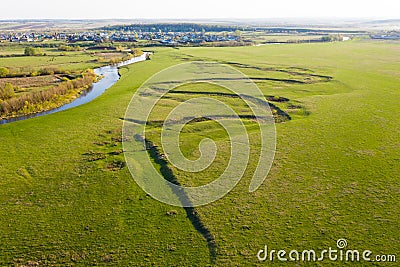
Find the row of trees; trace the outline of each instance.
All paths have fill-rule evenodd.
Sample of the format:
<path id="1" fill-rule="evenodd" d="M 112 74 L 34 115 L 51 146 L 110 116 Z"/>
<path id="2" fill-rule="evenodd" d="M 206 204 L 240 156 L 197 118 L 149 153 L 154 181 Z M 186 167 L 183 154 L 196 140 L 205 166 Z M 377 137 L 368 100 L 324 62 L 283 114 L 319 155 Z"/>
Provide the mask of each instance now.
<path id="1" fill-rule="evenodd" d="M 58 48 L 58 50 L 63 51 L 82 51 L 83 49 L 79 46 L 74 46 L 64 45 L 60 45 Z"/>
<path id="2" fill-rule="evenodd" d="M 339 35 L 333 35 L 325 36 L 321 37 L 321 41 L 324 42 L 330 42 L 339 41 L 343 41 L 343 36 L 338 34 Z"/>
<path id="3" fill-rule="evenodd" d="M 32 77 L 45 75 L 64 74 L 70 74 L 70 72 L 65 70 L 62 70 L 57 67 L 46 67 L 38 69 L 30 68 L 32 67 L 26 66 L 28 67 L 18 68 L 12 68 L 0 67 L 0 78 L 5 78 Z"/>
<path id="4" fill-rule="evenodd" d="M 144 53 L 142 50 L 132 47 L 129 53 L 124 53 L 126 54 L 121 53 L 120 56 L 109 57 L 108 58 L 106 53 L 105 56 L 100 56 L 97 58 L 97 62 L 102 63 L 116 64 L 125 61 L 130 60 L 131 58 L 140 56 L 144 54 Z M 110 53 L 111 56 L 116 54 L 114 53 Z M 122 49 L 121 47 L 121 51 L 123 51 L 126 49 Z"/>
<path id="5" fill-rule="evenodd" d="M 55 101 L 61 96 L 65 95 L 72 92 L 72 90 L 77 90 L 86 89 L 90 87 L 95 80 L 96 76 L 93 71 L 86 71 L 81 78 L 76 79 L 63 82 L 56 86 L 47 90 L 43 91 L 38 91 L 25 94 L 15 97 L 10 97 L 10 91 L 5 91 L 5 95 L 8 95 L 4 99 L 0 100 L 0 117 L 8 117 L 16 115 L 21 115 L 25 114 L 28 109 L 31 112 L 39 112 L 45 109 L 43 103 Z M 10 86 L 6 84 L 8 88 L 7 90 L 10 90 Z"/>

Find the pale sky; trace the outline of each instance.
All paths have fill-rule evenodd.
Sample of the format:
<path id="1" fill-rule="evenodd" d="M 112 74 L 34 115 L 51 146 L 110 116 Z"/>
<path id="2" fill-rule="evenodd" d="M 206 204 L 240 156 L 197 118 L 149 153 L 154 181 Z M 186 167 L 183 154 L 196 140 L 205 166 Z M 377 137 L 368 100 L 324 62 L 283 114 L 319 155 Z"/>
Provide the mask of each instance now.
<path id="1" fill-rule="evenodd" d="M 400 0 L 316 0 L 239 0 L 191 0 L 147 0 L 143 1 L 131 0 L 99 0 L 95 1 L 79 0 L 6 0 L 1 3 L 0 19 L 128 19 L 185 19 L 208 18 L 317 18 L 327 17 L 348 18 L 400 18 Z"/>

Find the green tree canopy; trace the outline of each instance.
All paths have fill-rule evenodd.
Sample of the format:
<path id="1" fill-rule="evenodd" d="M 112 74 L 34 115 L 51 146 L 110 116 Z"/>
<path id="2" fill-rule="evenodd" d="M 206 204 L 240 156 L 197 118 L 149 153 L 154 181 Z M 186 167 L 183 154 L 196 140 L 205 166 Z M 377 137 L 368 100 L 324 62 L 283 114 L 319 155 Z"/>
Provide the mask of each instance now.
<path id="1" fill-rule="evenodd" d="M 9 73 L 10 72 L 8 68 L 2 67 L 0 67 L 0 77 L 2 78 L 6 77 Z"/>
<path id="2" fill-rule="evenodd" d="M 11 83 L 7 83 L 2 87 L 0 89 L 0 99 L 4 100 L 7 99 L 11 98 L 16 95 L 15 94 L 13 86 Z"/>
<path id="3" fill-rule="evenodd" d="M 26 46 L 24 53 L 27 56 L 39 56 L 43 55 L 42 49 L 41 48 L 27 47 Z"/>

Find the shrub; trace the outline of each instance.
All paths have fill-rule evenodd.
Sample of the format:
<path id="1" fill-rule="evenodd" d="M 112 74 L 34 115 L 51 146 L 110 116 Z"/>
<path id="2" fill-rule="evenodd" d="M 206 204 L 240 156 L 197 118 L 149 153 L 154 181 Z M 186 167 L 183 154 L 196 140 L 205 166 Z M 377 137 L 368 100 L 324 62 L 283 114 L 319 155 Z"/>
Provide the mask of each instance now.
<path id="1" fill-rule="evenodd" d="M 139 49 L 135 48 L 131 48 L 131 53 L 132 53 L 134 57 L 141 56 L 143 53 L 144 52 Z"/>
<path id="2" fill-rule="evenodd" d="M 61 74 L 62 72 L 61 70 L 56 67 L 46 67 L 48 68 L 41 69 L 39 72 L 40 75 L 48 75 Z"/>
<path id="3" fill-rule="evenodd" d="M 0 67 L 0 76 L 1 78 L 5 77 L 10 73 L 9 69 L 4 67 Z"/>
<path id="4" fill-rule="evenodd" d="M 120 52 L 124 51 L 124 47 L 122 46 L 116 46 L 116 51 Z"/>
<path id="5" fill-rule="evenodd" d="M 0 88 L 0 99 L 5 100 L 13 97 L 15 94 L 13 86 L 11 83 L 7 83 L 3 86 L 5 87 Z"/>

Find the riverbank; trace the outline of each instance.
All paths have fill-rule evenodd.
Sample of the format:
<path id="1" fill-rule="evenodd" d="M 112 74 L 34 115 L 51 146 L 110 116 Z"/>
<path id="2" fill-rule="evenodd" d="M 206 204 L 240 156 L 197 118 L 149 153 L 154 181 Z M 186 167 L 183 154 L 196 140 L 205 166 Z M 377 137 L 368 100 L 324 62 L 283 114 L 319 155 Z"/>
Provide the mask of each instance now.
<path id="1" fill-rule="evenodd" d="M 144 53 L 141 55 L 119 63 L 98 68 L 97 67 L 94 71 L 97 77 L 101 77 L 103 78 L 89 86 L 86 86 L 78 88 L 71 88 L 62 97 L 56 96 L 50 101 L 45 101 L 41 103 L 37 103 L 35 107 L 25 102 L 21 113 L 16 112 L 10 116 L 6 116 L 0 120 L 0 124 L 4 124 L 50 114 L 82 105 L 91 101 L 99 96 L 118 81 L 120 77 L 118 72 L 118 68 L 123 66 L 147 60 L 148 53 Z"/>
<path id="2" fill-rule="evenodd" d="M 45 111 L 57 108 L 72 101 L 78 97 L 92 86 L 92 84 L 102 78 L 102 77 L 95 74 L 93 70 L 88 70 L 81 74 L 81 77 L 70 80 L 64 78 L 65 80 L 46 90 L 21 94 L 5 100 L 0 100 L 0 115 L 2 119 L 8 119 Z M 7 85 L 13 87 L 10 83 Z"/>

